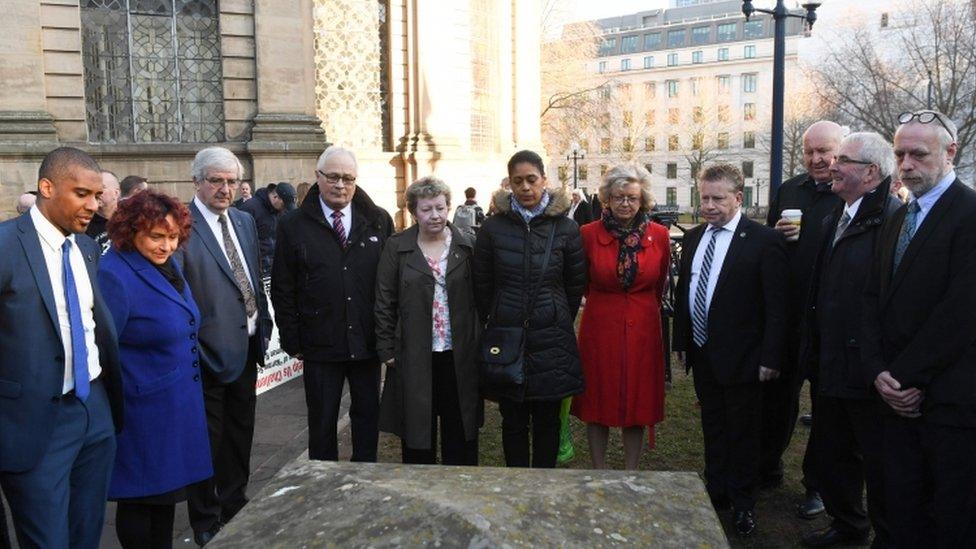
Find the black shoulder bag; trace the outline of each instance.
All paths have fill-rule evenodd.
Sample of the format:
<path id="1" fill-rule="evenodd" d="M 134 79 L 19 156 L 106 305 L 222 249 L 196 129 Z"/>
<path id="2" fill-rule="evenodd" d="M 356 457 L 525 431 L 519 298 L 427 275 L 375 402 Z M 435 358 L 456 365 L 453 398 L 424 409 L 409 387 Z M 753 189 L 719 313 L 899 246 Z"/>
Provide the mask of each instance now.
<path id="1" fill-rule="evenodd" d="M 524 358 L 525 343 L 530 314 L 533 309 L 546 273 L 552 250 L 556 223 L 553 223 L 548 237 L 541 271 L 537 282 L 531 290 L 529 303 L 523 311 L 521 324 L 517 326 L 491 326 L 491 318 L 482 336 L 479 368 L 483 387 L 488 388 L 519 386 L 525 383 Z"/>

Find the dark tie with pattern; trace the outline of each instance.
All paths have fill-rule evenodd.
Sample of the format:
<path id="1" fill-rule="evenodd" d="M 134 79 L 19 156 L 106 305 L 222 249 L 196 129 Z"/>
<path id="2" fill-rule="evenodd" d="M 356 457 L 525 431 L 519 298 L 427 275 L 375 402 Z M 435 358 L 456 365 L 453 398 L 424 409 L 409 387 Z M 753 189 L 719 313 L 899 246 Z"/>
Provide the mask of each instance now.
<path id="1" fill-rule="evenodd" d="M 920 210 L 917 200 L 913 200 L 908 206 L 906 215 L 903 222 L 896 246 L 893 267 L 894 272 L 898 267 L 916 230 L 917 216 Z"/>
<path id="2" fill-rule="evenodd" d="M 348 245 L 347 238 L 344 226 L 342 222 L 343 213 L 340 211 L 335 211 L 331 214 L 332 220 L 332 226 L 336 234 L 340 244 L 340 247 L 344 249 Z"/>
<path id="3" fill-rule="evenodd" d="M 90 393 L 90 383 L 88 365 L 88 355 L 80 304 L 74 277 L 70 262 L 70 252 L 73 242 L 67 238 L 62 245 L 63 284 L 66 302 L 69 316 L 72 354 L 72 369 L 74 381 L 74 389 L 76 397 L 83 402 L 87 399 Z"/>
<path id="4" fill-rule="evenodd" d="M 845 231 L 850 224 L 851 218 L 847 211 L 844 212 L 837 225 L 833 241 L 833 245 L 836 246 L 836 244 L 842 236 Z"/>
<path id="5" fill-rule="evenodd" d="M 707 340 L 707 310 L 706 303 L 710 272 L 714 253 L 717 235 L 724 228 L 711 228 L 712 233 L 704 255 L 697 282 L 692 318 L 693 330 L 693 341 L 701 348 Z"/>
<path id="6" fill-rule="evenodd" d="M 244 263 L 235 246 L 228 227 L 226 214 L 220 214 L 219 220 L 225 252 L 231 267 L 236 282 L 244 298 L 246 314 L 249 317 L 253 316 L 257 311 L 256 299 L 254 291 L 249 281 L 245 270 Z"/>

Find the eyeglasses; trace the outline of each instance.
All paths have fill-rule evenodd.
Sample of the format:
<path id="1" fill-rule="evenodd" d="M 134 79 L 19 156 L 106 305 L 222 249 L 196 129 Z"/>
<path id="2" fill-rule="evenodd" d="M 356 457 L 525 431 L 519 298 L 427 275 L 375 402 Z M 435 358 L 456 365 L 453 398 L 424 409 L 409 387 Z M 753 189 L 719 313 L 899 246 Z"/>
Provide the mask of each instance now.
<path id="1" fill-rule="evenodd" d="M 906 124 L 916 119 L 923 124 L 931 123 L 933 120 L 937 120 L 947 132 L 953 140 L 957 139 L 956 134 L 952 131 L 939 114 L 933 111 L 920 111 L 918 112 L 907 112 L 901 113 L 898 117 L 898 122 L 901 124 Z"/>
<path id="2" fill-rule="evenodd" d="M 341 181 L 344 186 L 351 186 L 355 184 L 357 177 L 335 173 L 330 173 L 326 174 L 319 170 L 316 170 L 316 173 L 324 178 L 329 183 L 335 185 Z"/>
<path id="3" fill-rule="evenodd" d="M 240 180 L 235 179 L 213 178 L 206 178 L 205 181 L 212 187 L 217 189 L 221 188 L 226 185 L 233 189 L 238 188 L 240 184 Z"/>
<path id="4" fill-rule="evenodd" d="M 845 155 L 837 156 L 835 160 L 838 165 L 856 164 L 861 165 L 873 165 L 874 162 L 864 160 L 854 159 L 850 158 Z"/>
<path id="5" fill-rule="evenodd" d="M 611 195 L 609 200 L 613 203 L 617 205 L 629 204 L 631 203 L 635 204 L 640 204 L 641 197 L 637 196 L 617 196 Z"/>

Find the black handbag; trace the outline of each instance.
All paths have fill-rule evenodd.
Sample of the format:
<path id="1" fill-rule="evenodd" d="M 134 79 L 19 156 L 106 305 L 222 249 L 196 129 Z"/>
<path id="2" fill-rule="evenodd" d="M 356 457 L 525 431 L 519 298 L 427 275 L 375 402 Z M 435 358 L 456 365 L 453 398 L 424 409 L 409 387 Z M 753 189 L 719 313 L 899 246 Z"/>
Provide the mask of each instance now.
<path id="1" fill-rule="evenodd" d="M 546 272 L 551 255 L 556 223 L 553 222 L 547 241 L 542 267 L 538 281 L 531 290 L 529 303 L 523 311 L 521 326 L 494 326 L 490 317 L 488 321 L 488 325 L 483 332 L 479 365 L 482 385 L 490 390 L 494 388 L 520 386 L 525 383 L 524 358 L 525 342 L 529 319 L 529 315 L 533 308 Z M 525 279 L 529 278 L 527 269 Z"/>

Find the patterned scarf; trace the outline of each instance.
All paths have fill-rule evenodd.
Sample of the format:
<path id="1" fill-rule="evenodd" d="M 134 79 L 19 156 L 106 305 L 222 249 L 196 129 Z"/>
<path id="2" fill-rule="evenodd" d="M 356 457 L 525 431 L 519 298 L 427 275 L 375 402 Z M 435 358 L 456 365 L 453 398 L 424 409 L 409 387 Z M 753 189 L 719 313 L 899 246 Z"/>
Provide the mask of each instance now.
<path id="1" fill-rule="evenodd" d="M 643 247 L 642 237 L 650 220 L 646 212 L 638 212 L 632 222 L 630 228 L 623 228 L 613 216 L 609 208 L 604 208 L 601 219 L 604 227 L 619 243 L 617 266 L 617 276 L 624 290 L 628 290 L 635 280 L 638 269 L 638 253 Z"/>
<path id="2" fill-rule="evenodd" d="M 533 218 L 543 213 L 543 212 L 550 202 L 550 196 L 548 191 L 544 191 L 540 202 L 530 210 L 522 206 L 518 201 L 514 193 L 510 193 L 510 200 L 511 208 L 522 217 L 526 224 L 529 224 Z"/>

